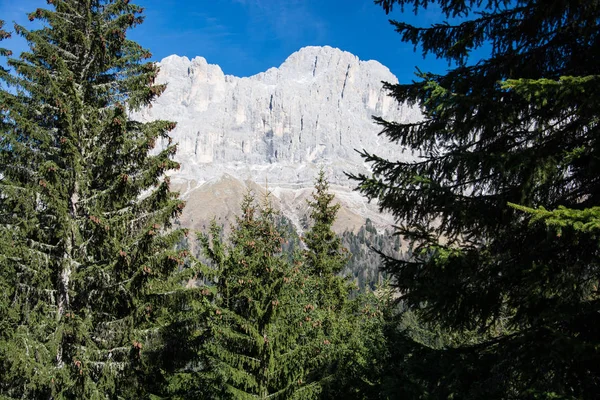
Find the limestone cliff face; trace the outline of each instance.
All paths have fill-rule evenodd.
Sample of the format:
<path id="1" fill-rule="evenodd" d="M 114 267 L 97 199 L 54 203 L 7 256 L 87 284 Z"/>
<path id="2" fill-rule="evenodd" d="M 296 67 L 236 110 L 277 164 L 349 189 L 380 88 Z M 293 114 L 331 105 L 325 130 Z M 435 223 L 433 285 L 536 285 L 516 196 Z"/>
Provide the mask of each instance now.
<path id="1" fill-rule="evenodd" d="M 190 60 L 186 57 L 170 56 L 161 61 L 158 83 L 168 83 L 168 89 L 151 107 L 135 115 L 141 120 L 162 119 L 175 121 L 179 124 L 172 133 L 175 141 L 179 143 L 177 158 L 183 168 L 172 176 L 175 183 L 185 184 L 187 196 L 193 198 L 189 183 L 194 182 L 191 189 L 227 174 L 241 181 L 249 180 L 263 185 L 267 180 L 271 188 L 300 189 L 310 187 L 320 167 L 325 169 L 331 182 L 340 190 L 345 192 L 354 184 L 348 181 L 344 172 L 366 172 L 368 168 L 355 149 L 361 149 L 394 159 L 409 159 L 411 155 L 377 135 L 380 129 L 372 120 L 373 115 L 401 122 L 419 119 L 419 111 L 394 102 L 382 89 L 382 81 L 397 82 L 396 78 L 386 67 L 375 61 L 362 61 L 350 53 L 329 47 L 306 47 L 291 55 L 281 66 L 248 78 L 240 78 L 224 74 L 218 65 L 209 65 L 202 56 Z M 376 212 L 367 206 L 362 214 Z"/>

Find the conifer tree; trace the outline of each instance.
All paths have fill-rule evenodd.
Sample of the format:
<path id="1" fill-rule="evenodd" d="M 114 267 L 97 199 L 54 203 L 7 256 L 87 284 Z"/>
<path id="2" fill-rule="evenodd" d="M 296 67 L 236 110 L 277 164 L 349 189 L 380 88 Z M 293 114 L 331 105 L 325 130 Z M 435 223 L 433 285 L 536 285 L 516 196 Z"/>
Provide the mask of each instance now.
<path id="1" fill-rule="evenodd" d="M 326 349 L 326 354 L 322 357 L 320 365 L 316 365 L 312 375 L 315 381 L 319 381 L 322 386 L 330 386 L 335 383 L 335 376 L 340 370 L 340 364 L 353 356 L 348 346 L 349 339 L 352 335 L 356 317 L 350 310 L 349 298 L 352 288 L 349 281 L 339 275 L 349 259 L 348 250 L 342 246 L 341 238 L 332 230 L 340 205 L 333 203 L 335 196 L 329 190 L 329 183 L 326 178 L 325 172 L 321 169 L 315 182 L 315 189 L 312 194 L 312 200 L 307 200 L 309 208 L 309 228 L 304 234 L 302 238 L 306 248 L 303 252 L 304 269 L 312 283 L 313 290 L 307 293 L 322 321 L 320 328 L 322 334 L 330 344 Z M 329 396 L 329 390 L 324 393 L 325 398 Z"/>
<path id="2" fill-rule="evenodd" d="M 6 307 L 6 292 L 10 297 L 9 311 L 2 308 L 0 398 L 142 398 L 144 390 L 138 379 L 143 358 L 156 326 L 155 318 L 170 281 L 166 280 L 181 264 L 187 253 L 174 249 L 184 232 L 171 229 L 171 219 L 180 213 L 184 205 L 170 189 L 165 171 L 178 166 L 171 158 L 176 148 L 171 144 L 157 153 L 150 153 L 159 139 L 166 139 L 174 124 L 167 121 L 141 123 L 130 119 L 130 112 L 150 103 L 165 87 L 153 83 L 159 68 L 146 60 L 151 54 L 126 37 L 128 30 L 143 22 L 142 9 L 126 0 L 47 0 L 52 9 L 38 9 L 29 15 L 29 20 L 41 20 L 43 27 L 33 31 L 17 24 L 14 31 L 26 39 L 31 50 L 7 62 L 16 74 L 1 77 L 13 85 L 14 91 L 2 93 L 3 128 L 0 137 L 0 234 L 2 250 L 0 257 L 0 282 L 8 288 L 2 295 L 2 307 Z"/>
<path id="3" fill-rule="evenodd" d="M 385 86 L 398 102 L 421 107 L 423 120 L 409 124 L 377 119 L 389 139 L 418 153 L 420 159 L 410 162 L 387 160 L 365 152 L 365 159 L 373 164 L 374 176 L 360 176 L 360 190 L 402 221 L 397 231 L 414 244 L 412 260 L 387 259 L 385 264 L 408 307 L 429 323 L 435 323 L 455 335 L 479 331 L 476 342 L 428 353 L 424 360 L 443 369 L 412 368 L 431 398 L 596 398 L 600 384 L 600 325 L 598 219 L 600 184 L 598 129 L 600 54 L 600 3 L 587 1 L 459 1 L 375 0 L 389 13 L 394 6 L 421 11 L 431 3 L 438 4 L 444 17 L 456 21 L 423 28 L 405 22 L 391 21 L 403 40 L 452 64 L 447 74 L 419 73 L 417 82 Z M 469 60 L 469 53 L 483 46 L 489 48 L 489 56 L 481 60 Z"/>
<path id="4" fill-rule="evenodd" d="M 7 367 L 5 352 L 5 342 L 9 328 L 8 321 L 9 321 L 10 305 L 13 290 L 9 285 L 9 271 L 0 274 L 0 371 L 5 371 Z M 0 145 L 4 145 L 1 138 L 5 135 L 10 125 L 5 116 L 5 109 L 1 106 L 6 103 L 5 98 L 7 94 L 0 87 Z M 10 252 L 12 248 L 9 235 L 0 229 L 0 266 L 2 266 L 2 260 L 6 257 L 10 257 Z M 10 37 L 10 33 L 4 30 L 4 21 L 0 20 L 0 41 Z M 5 80 L 9 71 L 0 66 L 0 79 Z M 7 56 L 10 54 L 8 50 L 0 47 L 0 56 Z M 0 164 L 0 183 L 4 174 L 2 166 L 5 164 Z M 2 203 L 2 197 L 0 197 L 0 206 Z M 0 380 L 4 376 L 0 373 Z"/>
<path id="5" fill-rule="evenodd" d="M 320 390 L 319 382 L 311 380 L 310 373 L 330 342 L 319 333 L 323 322 L 310 300 L 309 293 L 315 290 L 314 282 L 303 269 L 303 263 L 298 254 L 293 262 L 288 255 L 282 253 L 282 246 L 286 240 L 276 228 L 273 210 L 267 199 L 262 207 L 256 207 L 251 196 L 247 195 L 242 204 L 242 213 L 232 231 L 229 244 L 222 241 L 220 228 L 213 224 L 209 235 L 201 235 L 201 241 L 205 255 L 211 262 L 205 276 L 206 285 L 202 290 L 206 298 L 206 303 L 210 310 L 208 323 L 211 334 L 204 347 L 207 358 L 205 372 L 198 375 L 203 379 L 213 382 L 213 387 L 223 387 L 222 393 L 212 393 L 211 397 L 236 399 L 257 398 L 306 399 L 315 398 Z"/>
<path id="6" fill-rule="evenodd" d="M 385 299 L 380 299 L 370 292 L 360 294 L 353 299 L 349 299 L 354 287 L 347 278 L 340 275 L 352 255 L 343 245 L 341 238 L 332 229 L 340 208 L 340 204 L 334 204 L 335 196 L 329 189 L 329 183 L 322 169 L 316 180 L 312 200 L 308 200 L 309 210 L 309 228 L 302 237 L 306 248 L 303 253 L 304 269 L 314 282 L 314 290 L 307 294 L 313 298 L 310 302 L 315 305 L 315 312 L 319 313 L 323 322 L 320 328 L 330 344 L 326 349 L 326 353 L 312 374 L 324 389 L 320 398 L 367 398 L 377 392 L 380 368 L 379 361 L 384 360 L 385 339 L 384 335 L 385 319 L 384 312 L 391 311 Z"/>
<path id="7" fill-rule="evenodd" d="M 322 398 L 333 399 L 383 399 L 406 398 L 398 394 L 395 366 L 397 361 L 391 356 L 399 349 L 395 348 L 399 341 L 393 336 L 398 332 L 397 325 L 397 317 L 393 300 L 393 290 L 385 282 L 374 291 L 367 290 L 361 293 L 354 299 L 349 301 L 343 313 L 350 322 L 348 332 L 344 340 L 344 350 L 336 366 L 337 370 L 331 383 L 326 386 Z M 389 390 L 390 382 L 395 386 Z"/>
<path id="8" fill-rule="evenodd" d="M 325 172 L 321 169 L 315 183 L 315 190 L 312 195 L 313 200 L 308 200 L 310 229 L 303 235 L 303 241 L 307 247 L 304 253 L 306 271 L 320 281 L 322 287 L 319 291 L 318 303 L 334 309 L 340 309 L 348 298 L 349 288 L 344 279 L 337 275 L 341 272 L 349 258 L 348 250 L 343 247 L 341 239 L 333 230 L 333 225 L 336 219 L 340 204 L 333 204 L 335 196 L 329 192 L 329 183 L 326 178 Z"/>
<path id="9" fill-rule="evenodd" d="M 11 37 L 10 33 L 4 30 L 5 21 L 1 20 L 0 21 L 0 42 Z M 0 47 L 0 56 L 5 57 L 12 55 L 12 54 L 9 50 Z M 8 72 L 5 68 L 0 68 L 1 73 L 4 75 Z"/>

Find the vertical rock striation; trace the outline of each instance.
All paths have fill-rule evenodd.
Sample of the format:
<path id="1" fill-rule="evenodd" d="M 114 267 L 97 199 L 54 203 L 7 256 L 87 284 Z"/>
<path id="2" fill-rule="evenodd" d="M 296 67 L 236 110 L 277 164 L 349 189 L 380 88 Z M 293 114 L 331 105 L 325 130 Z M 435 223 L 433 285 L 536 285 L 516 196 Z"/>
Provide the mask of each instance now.
<path id="1" fill-rule="evenodd" d="M 271 188 L 296 189 L 311 187 L 318 169 L 324 167 L 332 184 L 340 190 L 353 187 L 343 172 L 367 172 L 367 167 L 355 149 L 362 149 L 395 159 L 410 159 L 410 153 L 378 136 L 380 128 L 373 123 L 372 116 L 381 116 L 387 120 L 406 121 L 419 119 L 419 110 L 396 104 L 382 89 L 382 81 L 397 83 L 396 78 L 386 67 L 375 61 L 362 61 L 350 53 L 329 47 L 306 47 L 292 54 L 280 67 L 246 78 L 225 75 L 218 65 L 210 65 L 202 56 L 191 59 L 172 55 L 160 61 L 159 83 L 168 83 L 168 88 L 152 107 L 139 112 L 137 116 L 140 120 L 163 119 L 178 121 L 178 126 L 171 134 L 179 144 L 177 157 L 182 169 L 173 175 L 174 182 L 193 182 L 197 185 L 228 174 L 242 181 L 247 180 L 262 184 L 268 181 Z M 374 209 L 366 206 L 364 213 L 375 213 Z"/>

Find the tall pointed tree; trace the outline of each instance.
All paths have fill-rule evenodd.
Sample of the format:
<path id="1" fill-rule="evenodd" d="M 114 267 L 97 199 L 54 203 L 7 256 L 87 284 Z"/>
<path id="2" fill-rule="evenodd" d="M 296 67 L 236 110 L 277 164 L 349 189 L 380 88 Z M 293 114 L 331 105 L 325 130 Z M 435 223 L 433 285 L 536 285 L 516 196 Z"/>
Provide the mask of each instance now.
<path id="1" fill-rule="evenodd" d="M 319 382 L 311 379 L 310 374 L 330 343 L 321 333 L 322 320 L 314 304 L 310 304 L 310 293 L 315 290 L 315 281 L 305 274 L 300 257 L 296 256 L 296 261 L 290 263 L 290 256 L 281 252 L 285 239 L 275 226 L 274 212 L 268 202 L 257 208 L 253 203 L 253 198 L 247 195 L 242 204 L 242 213 L 232 231 L 229 244 L 222 241 L 220 229 L 214 224 L 209 235 L 200 236 L 205 254 L 210 259 L 210 267 L 207 271 L 204 292 L 211 311 L 208 322 L 211 330 L 211 339 L 206 341 L 204 348 L 208 357 L 206 373 L 212 376 L 212 382 L 222 382 L 223 392 L 214 397 L 239 399 L 254 398 L 308 399 L 315 398 L 320 390 Z"/>
<path id="2" fill-rule="evenodd" d="M 183 203 L 170 190 L 165 171 L 178 166 L 171 158 L 176 148 L 173 144 L 155 153 L 150 153 L 159 139 L 166 138 L 175 125 L 167 121 L 141 123 L 130 119 L 129 112 L 147 104 L 165 88 L 153 84 L 158 70 L 155 64 L 143 61 L 151 55 L 127 37 L 127 31 L 143 21 L 142 9 L 126 0 L 47 0 L 52 9 L 38 9 L 29 15 L 30 20 L 41 20 L 42 28 L 31 31 L 16 24 L 15 31 L 29 43 L 30 50 L 17 59 L 9 59 L 9 65 L 16 73 L 9 78 L 15 90 L 3 94 L 3 119 L 9 126 L 0 133 L 0 236 L 3 240 L 0 273 L 10 292 L 10 311 L 2 311 L 0 398 L 90 398 L 143 397 L 143 387 L 137 383 L 136 374 L 149 334 L 153 332 L 164 280 L 179 267 L 185 254 L 175 250 L 174 244 L 182 237 L 182 231 L 171 229 L 171 219 L 182 211 Z"/>
<path id="3" fill-rule="evenodd" d="M 306 271 L 319 280 L 323 287 L 319 292 L 320 293 L 318 301 L 323 304 L 335 308 L 341 308 L 348 298 L 349 292 L 349 287 L 343 278 L 339 276 L 349 258 L 348 250 L 343 247 L 341 239 L 332 229 L 341 205 L 333 203 L 335 195 L 329 191 L 329 184 L 324 173 L 321 169 L 315 182 L 315 189 L 312 195 L 312 200 L 308 200 L 309 210 L 309 221 L 310 227 L 304 235 L 303 240 L 306 246 L 304 253 Z"/>
<path id="4" fill-rule="evenodd" d="M 335 195 L 329 191 L 329 183 L 326 178 L 325 173 L 321 168 L 316 179 L 312 199 L 307 201 L 309 208 L 308 222 L 310 228 L 304 233 L 302 240 L 306 247 L 303 252 L 304 265 L 303 269 L 307 274 L 312 283 L 313 289 L 307 293 L 318 314 L 322 323 L 320 327 L 321 333 L 330 344 L 326 349 L 326 353 L 313 372 L 312 378 L 323 386 L 328 386 L 335 381 L 335 374 L 340 371 L 340 364 L 353 356 L 348 346 L 351 337 L 354 332 L 353 322 L 358 322 L 350 309 L 349 299 L 352 288 L 351 283 L 346 279 L 339 275 L 349 258 L 349 253 L 343 246 L 340 237 L 332 230 L 340 205 L 334 203 Z M 326 398 L 329 393 L 325 392 Z"/>
<path id="5" fill-rule="evenodd" d="M 14 288 L 9 285 L 11 273 L 7 270 L 0 274 L 0 371 L 4 370 L 7 368 L 4 344 L 10 327 L 9 322 L 10 305 Z M 6 135 L 11 122 L 7 120 L 5 111 L 6 97 L 8 94 L 0 87 L 0 145 L 4 145 L 4 141 L 2 138 Z M 12 249 L 10 237 L 7 232 L 0 230 L 0 264 L 5 257 L 10 257 L 10 253 Z M 4 30 L 4 21 L 0 20 L 0 41 L 10 37 L 10 33 Z M 5 80 L 8 76 L 8 70 L 0 66 L 0 79 Z M 0 56 L 4 57 L 11 55 L 7 49 L 0 47 Z M 4 174 L 3 167 L 5 159 L 1 158 L 0 167 L 0 183 Z M 0 206 L 4 203 L 0 195 Z M 2 377 L 0 372 L 0 379 Z"/>
<path id="6" fill-rule="evenodd" d="M 312 200 L 308 200 L 309 210 L 309 228 L 304 234 L 302 239 L 306 247 L 303 252 L 304 268 L 313 283 L 313 288 L 308 294 L 321 320 L 320 333 L 330 343 L 310 376 L 323 387 L 321 398 L 366 398 L 379 391 L 378 374 L 381 369 L 377 363 L 385 359 L 385 354 L 379 354 L 384 348 L 384 311 L 389 311 L 385 299 L 379 299 L 372 293 L 361 293 L 353 299 L 350 298 L 355 285 L 346 278 L 340 275 L 352 255 L 343 245 L 341 237 L 332 229 L 341 205 L 335 203 L 335 196 L 331 191 L 325 173 L 322 169 L 316 179 Z"/>
<path id="7" fill-rule="evenodd" d="M 436 353 L 444 359 L 445 372 L 420 375 L 430 396 L 448 398 L 596 398 L 600 384 L 600 301 L 597 283 L 600 279 L 599 216 L 600 170 L 599 155 L 600 4 L 595 1 L 576 1 L 376 0 L 389 13 L 394 6 L 421 11 L 432 3 L 439 5 L 443 16 L 456 22 L 417 28 L 405 22 L 391 21 L 403 41 L 421 47 L 424 54 L 430 53 L 454 64 L 446 74 L 420 73 L 416 82 L 385 86 L 398 102 L 419 105 L 424 118 L 414 124 L 380 120 L 384 136 L 420 154 L 420 159 L 407 163 L 363 153 L 373 166 L 373 177 L 359 176 L 361 190 L 402 221 L 398 231 L 415 244 L 412 260 L 387 259 L 385 269 L 392 274 L 406 304 L 426 321 L 440 324 L 452 333 L 479 331 L 479 342 Z M 469 64 L 469 53 L 485 45 L 490 56 Z"/>

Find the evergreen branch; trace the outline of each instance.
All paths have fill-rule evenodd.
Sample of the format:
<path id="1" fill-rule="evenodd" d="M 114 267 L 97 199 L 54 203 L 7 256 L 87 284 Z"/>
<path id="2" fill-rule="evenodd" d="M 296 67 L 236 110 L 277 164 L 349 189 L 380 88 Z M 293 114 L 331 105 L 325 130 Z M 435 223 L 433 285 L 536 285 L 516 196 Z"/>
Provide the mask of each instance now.
<path id="1" fill-rule="evenodd" d="M 530 223 L 543 222 L 548 226 L 556 229 L 559 235 L 563 228 L 570 227 L 577 231 L 591 233 L 600 230 L 600 207 L 597 206 L 583 209 L 574 209 L 561 206 L 554 210 L 547 210 L 543 207 L 533 208 L 511 203 L 507 204 L 513 208 L 531 215 Z"/>

